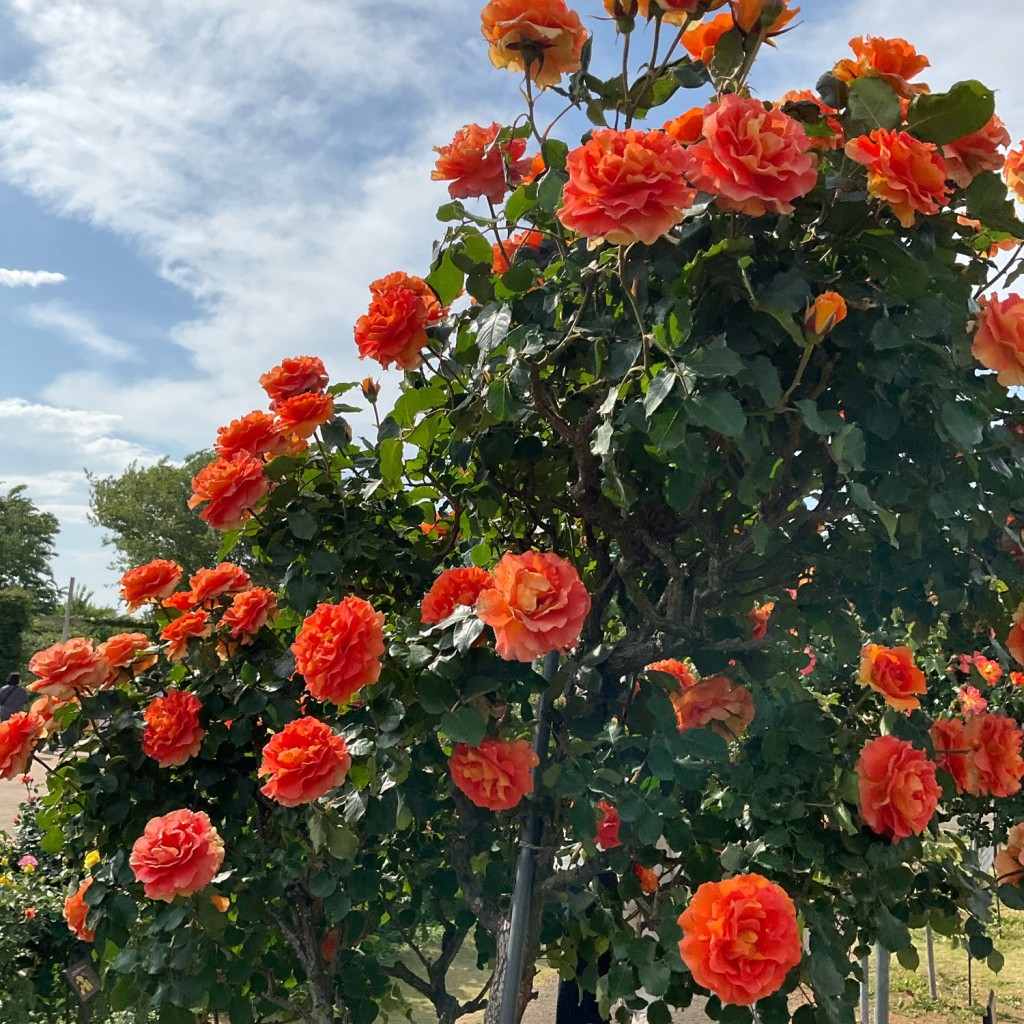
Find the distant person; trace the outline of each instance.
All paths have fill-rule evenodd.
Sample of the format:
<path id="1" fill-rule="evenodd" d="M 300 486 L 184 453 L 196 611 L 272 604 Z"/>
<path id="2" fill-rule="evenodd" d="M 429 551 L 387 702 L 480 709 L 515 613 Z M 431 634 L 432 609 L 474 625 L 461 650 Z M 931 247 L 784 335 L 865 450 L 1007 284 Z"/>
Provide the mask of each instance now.
<path id="1" fill-rule="evenodd" d="M 0 722 L 5 721 L 22 709 L 29 699 L 30 695 L 21 684 L 20 675 L 16 672 L 10 674 L 6 682 L 0 689 Z"/>

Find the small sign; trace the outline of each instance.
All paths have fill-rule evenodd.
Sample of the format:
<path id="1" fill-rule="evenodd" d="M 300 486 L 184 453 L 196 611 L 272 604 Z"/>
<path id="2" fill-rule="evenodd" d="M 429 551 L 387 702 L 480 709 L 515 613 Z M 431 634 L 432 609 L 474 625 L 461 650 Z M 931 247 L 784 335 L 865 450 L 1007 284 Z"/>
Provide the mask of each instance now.
<path id="1" fill-rule="evenodd" d="M 86 1003 L 97 995 L 102 987 L 100 979 L 90 961 L 82 961 L 69 967 L 64 972 L 70 984 L 82 1004 Z"/>

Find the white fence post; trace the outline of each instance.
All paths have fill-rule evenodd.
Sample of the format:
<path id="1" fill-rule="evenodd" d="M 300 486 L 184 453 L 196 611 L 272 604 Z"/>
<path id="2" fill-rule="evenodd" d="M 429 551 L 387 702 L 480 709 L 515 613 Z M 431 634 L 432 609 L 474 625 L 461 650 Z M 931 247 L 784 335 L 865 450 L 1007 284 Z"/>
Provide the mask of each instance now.
<path id="1" fill-rule="evenodd" d="M 876 955 L 876 979 L 874 1024 L 889 1024 L 890 994 L 890 971 L 891 953 L 880 944 L 876 943 L 875 951 Z"/>

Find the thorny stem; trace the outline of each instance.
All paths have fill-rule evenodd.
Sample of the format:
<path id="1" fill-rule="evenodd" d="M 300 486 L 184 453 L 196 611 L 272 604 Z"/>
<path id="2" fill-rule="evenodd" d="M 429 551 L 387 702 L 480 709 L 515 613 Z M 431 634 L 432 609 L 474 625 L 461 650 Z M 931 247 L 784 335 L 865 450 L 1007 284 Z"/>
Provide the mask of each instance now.
<path id="1" fill-rule="evenodd" d="M 987 290 L 993 288 L 1003 278 L 1007 276 L 1014 267 L 1020 261 L 1021 255 L 1024 250 L 1024 241 L 1022 241 L 1013 252 L 1004 267 L 990 280 L 980 286 L 976 291 L 973 297 L 975 301 Z"/>
<path id="2" fill-rule="evenodd" d="M 617 109 L 615 119 L 615 129 L 618 130 L 620 115 L 628 105 L 629 85 L 628 79 L 629 75 L 628 65 L 631 37 L 631 33 L 626 33 L 624 37 L 621 77 L 623 104 L 623 109 Z M 626 128 L 630 127 L 631 115 L 627 114 Z"/>
<path id="3" fill-rule="evenodd" d="M 805 344 L 802 356 L 792 383 L 780 399 L 775 411 L 781 411 L 785 409 L 791 396 L 800 384 L 814 351 L 817 347 L 817 343 L 809 341 Z"/>

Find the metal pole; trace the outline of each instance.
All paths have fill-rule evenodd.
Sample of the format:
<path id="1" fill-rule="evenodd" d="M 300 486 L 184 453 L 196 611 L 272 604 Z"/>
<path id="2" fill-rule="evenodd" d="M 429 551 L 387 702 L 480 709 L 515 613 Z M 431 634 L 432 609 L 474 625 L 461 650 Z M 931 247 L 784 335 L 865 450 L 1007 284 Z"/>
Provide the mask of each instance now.
<path id="1" fill-rule="evenodd" d="M 508 939 L 508 952 L 502 988 L 498 1024 L 516 1024 L 518 997 L 523 974 L 525 949 L 532 906 L 537 847 L 542 836 L 543 822 L 539 814 L 528 815 L 523 825 L 514 886 L 512 911 Z M 549 689 L 545 688 L 538 705 L 534 750 L 540 762 L 533 771 L 535 785 L 546 760 L 550 734 L 550 724 L 547 718 Z M 551 652 L 545 658 L 543 672 L 545 680 L 550 683 L 557 672 L 559 657 L 558 652 Z"/>
<path id="2" fill-rule="evenodd" d="M 972 964 L 972 957 L 969 949 L 967 949 L 967 969 L 968 991 L 968 1007 L 973 1006 L 973 987 Z"/>
<path id="3" fill-rule="evenodd" d="M 937 999 L 937 990 L 936 971 L 932 929 L 930 923 L 926 925 L 925 935 L 926 943 L 927 964 L 929 995 L 932 1000 Z"/>
<path id="4" fill-rule="evenodd" d="M 860 983 L 860 1018 L 861 1024 L 870 1024 L 870 954 L 861 958 L 860 964 L 862 972 L 862 979 Z"/>
<path id="5" fill-rule="evenodd" d="M 72 605 L 74 594 L 75 578 L 71 577 L 69 583 L 66 599 L 62 633 L 62 641 L 65 642 L 69 639 L 70 631 L 70 622 Z"/>
<path id="6" fill-rule="evenodd" d="M 891 953 L 880 944 L 876 942 L 876 978 L 875 1001 L 875 1024 L 889 1024 L 890 978 L 890 969 Z"/>

